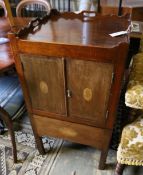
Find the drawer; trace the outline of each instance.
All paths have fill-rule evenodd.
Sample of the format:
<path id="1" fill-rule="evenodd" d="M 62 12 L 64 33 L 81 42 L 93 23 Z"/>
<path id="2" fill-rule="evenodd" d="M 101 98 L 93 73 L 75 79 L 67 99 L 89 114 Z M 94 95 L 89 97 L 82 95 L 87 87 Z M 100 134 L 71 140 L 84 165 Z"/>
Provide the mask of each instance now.
<path id="1" fill-rule="evenodd" d="M 93 127 L 86 125 L 79 124 L 70 122 L 64 121 L 59 120 L 45 117 L 36 115 L 32 116 L 34 127 L 39 136 L 49 136 L 61 138 L 71 141 L 83 144 L 92 146 L 96 146 L 96 148 L 101 148 L 106 145 L 107 147 L 106 142 L 107 144 L 111 134 L 111 130 Z"/>

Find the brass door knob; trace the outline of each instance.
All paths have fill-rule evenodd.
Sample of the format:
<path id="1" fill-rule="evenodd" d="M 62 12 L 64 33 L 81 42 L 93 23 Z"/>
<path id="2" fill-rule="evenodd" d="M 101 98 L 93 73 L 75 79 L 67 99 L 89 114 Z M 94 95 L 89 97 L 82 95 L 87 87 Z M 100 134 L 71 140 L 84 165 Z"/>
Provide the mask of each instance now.
<path id="1" fill-rule="evenodd" d="M 67 92 L 67 97 L 70 98 L 72 97 L 72 93 L 71 90 L 68 89 Z"/>

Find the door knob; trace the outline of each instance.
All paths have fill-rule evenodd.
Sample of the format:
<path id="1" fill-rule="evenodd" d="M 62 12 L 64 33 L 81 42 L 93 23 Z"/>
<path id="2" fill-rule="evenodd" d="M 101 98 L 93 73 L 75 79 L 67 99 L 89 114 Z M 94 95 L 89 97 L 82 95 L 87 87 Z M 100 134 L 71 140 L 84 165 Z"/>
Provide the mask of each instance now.
<path id="1" fill-rule="evenodd" d="M 67 93 L 67 97 L 70 98 L 72 97 L 72 93 L 68 88 Z"/>

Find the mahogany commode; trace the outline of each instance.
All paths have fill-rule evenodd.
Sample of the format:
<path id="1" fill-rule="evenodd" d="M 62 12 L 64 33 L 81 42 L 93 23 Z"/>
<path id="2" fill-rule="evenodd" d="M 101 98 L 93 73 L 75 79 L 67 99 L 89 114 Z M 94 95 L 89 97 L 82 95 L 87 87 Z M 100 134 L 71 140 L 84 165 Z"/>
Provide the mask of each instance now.
<path id="1" fill-rule="evenodd" d="M 112 16 L 103 16 L 90 12 L 83 12 L 79 14 L 71 13 L 60 13 L 55 10 L 52 10 L 49 16 L 47 16 L 42 19 L 37 19 L 16 34 L 11 33 L 9 36 L 14 54 L 16 66 L 22 86 L 35 137 L 36 139 L 37 146 L 41 154 L 45 152 L 42 144 L 41 137 L 46 135 L 61 138 L 88 145 L 93 146 L 101 150 L 101 156 L 99 166 L 100 170 L 104 168 L 113 127 L 116 114 L 116 110 L 120 94 L 120 89 L 122 81 L 126 59 L 128 51 L 128 44 L 129 42 L 128 35 L 113 38 L 108 34 L 127 29 L 130 23 L 127 16 L 122 17 Z"/>

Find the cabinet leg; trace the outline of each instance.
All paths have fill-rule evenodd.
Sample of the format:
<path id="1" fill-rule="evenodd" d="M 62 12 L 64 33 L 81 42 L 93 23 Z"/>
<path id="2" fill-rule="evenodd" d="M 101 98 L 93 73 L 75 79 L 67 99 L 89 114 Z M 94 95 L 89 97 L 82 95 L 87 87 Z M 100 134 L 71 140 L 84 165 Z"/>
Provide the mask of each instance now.
<path id="1" fill-rule="evenodd" d="M 115 175 L 122 175 L 123 173 L 123 172 L 125 165 L 123 164 L 117 163 L 115 171 Z"/>
<path id="2" fill-rule="evenodd" d="M 29 113 L 31 125 L 32 125 L 33 133 L 35 138 L 36 146 L 40 154 L 43 155 L 45 154 L 45 151 L 42 140 L 42 136 L 41 138 L 36 131 L 36 129 L 34 128 L 36 128 L 34 123 L 34 119 L 33 115 L 32 115 Z"/>
<path id="3" fill-rule="evenodd" d="M 35 139 L 37 146 L 37 148 L 40 154 L 44 155 L 45 154 L 45 150 L 43 145 L 42 138 L 36 135 L 35 134 Z"/>
<path id="4" fill-rule="evenodd" d="M 100 160 L 99 164 L 98 169 L 103 170 L 105 169 L 106 161 L 107 156 L 108 152 L 108 148 L 106 151 L 101 150 L 103 151 L 101 151 Z"/>

